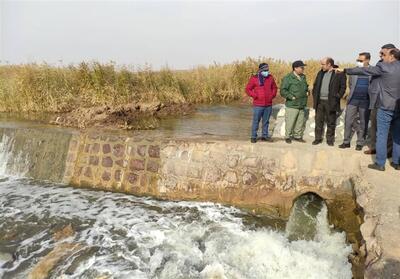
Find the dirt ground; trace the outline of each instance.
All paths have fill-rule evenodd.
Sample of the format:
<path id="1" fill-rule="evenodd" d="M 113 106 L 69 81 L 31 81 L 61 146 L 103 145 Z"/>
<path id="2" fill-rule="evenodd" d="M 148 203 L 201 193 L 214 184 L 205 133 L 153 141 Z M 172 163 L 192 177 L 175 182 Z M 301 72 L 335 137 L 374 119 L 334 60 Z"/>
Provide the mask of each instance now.
<path id="1" fill-rule="evenodd" d="M 158 102 L 153 103 L 129 104 L 118 106 L 103 106 L 87 108 L 79 108 L 67 113 L 58 114 L 49 122 L 52 124 L 68 127 L 74 127 L 82 129 L 91 127 L 114 128 L 130 130 L 147 129 L 154 129 L 158 127 L 159 119 L 171 116 L 181 116 L 189 114 L 195 111 L 195 106 L 190 104 L 170 104 L 166 105 Z"/>

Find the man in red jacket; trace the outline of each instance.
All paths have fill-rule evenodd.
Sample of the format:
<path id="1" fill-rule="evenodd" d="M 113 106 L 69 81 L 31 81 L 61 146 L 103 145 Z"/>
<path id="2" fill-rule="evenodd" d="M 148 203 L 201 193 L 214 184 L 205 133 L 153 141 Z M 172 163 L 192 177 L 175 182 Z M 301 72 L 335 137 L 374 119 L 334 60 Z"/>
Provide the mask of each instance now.
<path id="1" fill-rule="evenodd" d="M 257 74 L 250 77 L 249 81 L 246 87 L 246 91 L 247 95 L 253 99 L 253 116 L 251 136 L 251 142 L 254 143 L 257 141 L 257 133 L 259 125 L 260 120 L 262 119 L 262 134 L 261 141 L 272 141 L 268 134 L 269 123 L 269 119 L 272 111 L 272 101 L 275 97 L 277 93 L 277 86 L 275 82 L 274 78 L 269 72 L 269 66 L 265 63 L 261 63 Z"/>

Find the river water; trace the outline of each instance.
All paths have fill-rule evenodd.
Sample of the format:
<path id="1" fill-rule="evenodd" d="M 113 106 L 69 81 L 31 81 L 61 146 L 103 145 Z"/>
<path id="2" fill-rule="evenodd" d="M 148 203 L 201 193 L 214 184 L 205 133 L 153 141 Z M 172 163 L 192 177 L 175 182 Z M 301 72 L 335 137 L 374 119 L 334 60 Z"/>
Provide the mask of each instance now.
<path id="1" fill-rule="evenodd" d="M 327 222 L 327 210 L 325 205 L 312 209 L 309 214 L 301 214 L 293 212 L 286 229 L 282 230 L 260 225 L 260 218 L 254 218 L 241 210 L 212 203 L 186 202 L 168 202 L 119 194 L 77 189 L 22 178 L 2 177 L 0 184 L 0 256 L 0 278 L 27 278 L 34 265 L 57 245 L 52 233 L 71 223 L 76 235 L 60 241 L 80 243 L 82 248 L 59 263 L 51 274 L 50 278 L 102 278 L 306 278 L 351 278 L 351 267 L 347 259 L 351 249 L 345 242 L 345 234 L 331 231 Z M 296 206 L 294 210 L 305 210 L 311 200 L 307 199 Z M 315 230 L 296 230 L 299 225 L 295 222 L 309 225 Z"/>

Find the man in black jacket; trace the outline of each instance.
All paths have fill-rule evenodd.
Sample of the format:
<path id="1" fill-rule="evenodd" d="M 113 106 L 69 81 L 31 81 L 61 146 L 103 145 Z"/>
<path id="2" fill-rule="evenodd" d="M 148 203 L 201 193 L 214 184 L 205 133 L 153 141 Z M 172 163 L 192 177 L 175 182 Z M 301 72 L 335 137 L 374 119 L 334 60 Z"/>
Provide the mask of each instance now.
<path id="1" fill-rule="evenodd" d="M 323 138 L 324 124 L 327 124 L 326 140 L 328 145 L 333 146 L 335 140 L 336 118 L 337 112 L 340 111 L 340 100 L 344 95 L 346 88 L 346 76 L 341 73 L 336 73 L 334 70 L 334 59 L 328 57 L 321 60 L 321 71 L 319 71 L 316 77 L 313 88 L 313 105 L 316 113 L 315 118 L 315 139 L 312 144 L 315 145 L 322 143 Z"/>

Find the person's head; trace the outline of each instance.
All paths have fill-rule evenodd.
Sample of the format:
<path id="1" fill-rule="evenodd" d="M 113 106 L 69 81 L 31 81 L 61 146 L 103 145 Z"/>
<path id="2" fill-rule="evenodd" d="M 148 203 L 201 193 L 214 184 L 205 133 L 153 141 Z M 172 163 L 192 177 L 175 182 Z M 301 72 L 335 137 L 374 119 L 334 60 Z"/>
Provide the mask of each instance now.
<path id="1" fill-rule="evenodd" d="M 384 61 L 383 57 L 385 54 L 389 54 L 389 53 L 391 50 L 396 48 L 394 44 L 388 43 L 390 44 L 386 44 L 382 46 L 379 54 L 380 58 L 380 59 Z"/>
<path id="2" fill-rule="evenodd" d="M 323 72 L 324 70 L 324 72 L 332 70 L 334 65 L 334 60 L 330 57 L 326 57 L 322 59 L 321 60 L 321 68 Z"/>
<path id="3" fill-rule="evenodd" d="M 393 61 L 399 60 L 399 55 L 400 57 L 399 50 L 395 48 L 388 51 L 388 53 L 384 54 L 383 55 L 383 62 L 390 63 L 395 62 Z"/>
<path id="4" fill-rule="evenodd" d="M 396 49 L 392 49 L 389 54 L 392 55 L 393 55 L 394 58 L 399 61 L 400 59 L 400 50 L 395 48 Z"/>
<path id="5" fill-rule="evenodd" d="M 300 75 L 304 74 L 304 67 L 307 65 L 302 62 L 304 61 L 299 60 L 292 63 L 292 69 L 296 74 Z"/>
<path id="6" fill-rule="evenodd" d="M 258 72 L 261 73 L 262 76 L 267 77 L 269 74 L 269 65 L 266 63 L 263 63 L 259 64 L 259 67 Z"/>
<path id="7" fill-rule="evenodd" d="M 360 67 L 364 67 L 368 66 L 371 58 L 371 56 L 369 52 L 362 52 L 361 54 L 360 52 L 357 60 L 357 65 Z"/>

